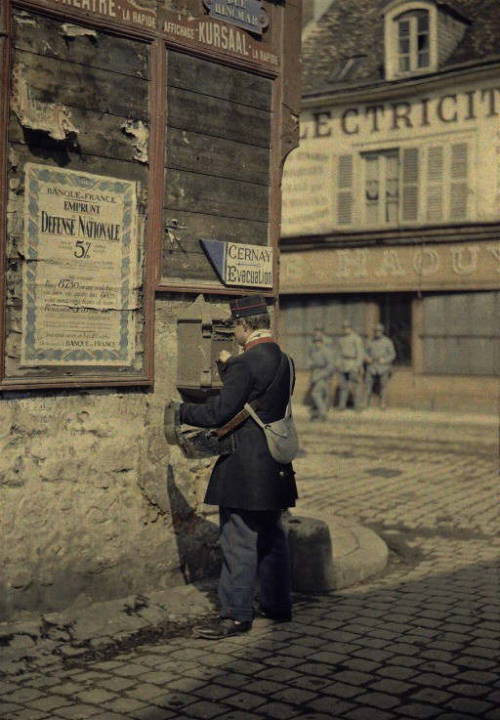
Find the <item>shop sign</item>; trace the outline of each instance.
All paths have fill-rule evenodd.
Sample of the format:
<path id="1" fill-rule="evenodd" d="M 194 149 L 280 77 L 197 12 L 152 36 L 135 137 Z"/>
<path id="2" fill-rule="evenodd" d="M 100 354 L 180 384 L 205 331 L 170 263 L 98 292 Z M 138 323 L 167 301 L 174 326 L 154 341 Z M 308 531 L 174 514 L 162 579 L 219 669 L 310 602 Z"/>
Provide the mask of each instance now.
<path id="1" fill-rule="evenodd" d="M 267 288 L 273 288 L 273 249 L 267 246 L 254 245 L 220 241 L 211 239 L 201 239 L 200 242 L 220 279 L 226 286 L 237 286 Z"/>
<path id="2" fill-rule="evenodd" d="M 280 292 L 287 293 L 398 291 L 479 289 L 500 289 L 500 241 L 484 241 L 480 242 L 433 244 L 377 248 L 337 248 L 309 251 L 305 253 L 293 252 L 281 254 Z"/>
<path id="3" fill-rule="evenodd" d="M 240 27 L 260 36 L 269 23 L 269 18 L 266 12 L 262 6 L 261 0 L 204 0 L 204 4 L 207 8 L 210 16 L 216 19 L 221 20 Z"/>
<path id="4" fill-rule="evenodd" d="M 157 14 L 156 3 L 151 0 L 45 0 L 46 4 L 71 9 L 82 11 L 89 15 L 106 18 L 113 21 L 129 25 L 152 29 L 156 29 L 157 25 Z"/>
<path id="5" fill-rule="evenodd" d="M 186 16 L 176 13 L 165 11 L 165 17 L 163 25 L 163 32 L 175 40 L 187 42 L 192 46 L 205 50 L 222 52 L 233 57 L 277 69 L 279 65 L 279 56 L 263 44 L 261 39 L 252 38 L 247 32 L 213 19 L 209 15 L 199 18 Z"/>
<path id="6" fill-rule="evenodd" d="M 496 117 L 500 114 L 500 86 L 488 86 L 444 93 L 431 97 L 350 106 L 342 110 L 336 108 L 323 110 L 313 111 L 307 121 L 302 123 L 300 139 L 316 139 L 341 135 L 354 137 L 358 136 L 374 138 L 379 133 L 385 135 L 401 131 L 442 128 L 463 127 L 465 122 L 476 121 L 480 119 Z"/>
<path id="7" fill-rule="evenodd" d="M 209 13 L 196 17 L 162 7 L 158 11 L 156 0 L 39 0 L 45 7 L 73 10 L 84 16 L 109 20 L 111 25 L 115 23 L 163 32 L 168 38 L 204 51 L 217 52 L 275 70 L 279 65 L 279 57 L 270 44 L 262 41 L 262 33 L 269 24 L 269 16 L 259 0 L 210 0 Z"/>

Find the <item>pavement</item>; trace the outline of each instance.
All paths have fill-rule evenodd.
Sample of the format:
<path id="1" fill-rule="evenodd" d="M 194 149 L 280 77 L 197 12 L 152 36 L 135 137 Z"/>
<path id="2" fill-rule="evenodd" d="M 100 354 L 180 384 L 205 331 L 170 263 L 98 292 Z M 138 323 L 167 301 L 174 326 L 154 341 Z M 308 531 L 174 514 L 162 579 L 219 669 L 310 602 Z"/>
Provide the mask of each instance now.
<path id="1" fill-rule="evenodd" d="M 3 720 L 53 720 L 77 718 L 100 720 L 194 720 L 204 718 L 220 720 L 288 719 L 403 720 L 434 718 L 438 720 L 500 719 L 500 571 L 498 418 L 400 411 L 331 412 L 327 422 L 310 424 L 304 409 L 295 409 L 304 451 L 295 463 L 301 500 L 296 513 L 313 515 L 328 509 L 345 524 L 355 520 L 377 532 L 390 547 L 389 563 L 383 573 L 340 591 L 297 595 L 293 622 L 276 625 L 259 619 L 249 634 L 214 643 L 190 637 L 190 625 L 207 614 L 213 602 L 212 585 L 175 589 L 180 594 L 172 605 L 167 594 L 127 599 L 116 605 L 82 609 L 89 621 L 78 638 L 63 616 L 46 616 L 42 625 L 26 618 L 15 627 L 1 627 L 0 716 Z"/>

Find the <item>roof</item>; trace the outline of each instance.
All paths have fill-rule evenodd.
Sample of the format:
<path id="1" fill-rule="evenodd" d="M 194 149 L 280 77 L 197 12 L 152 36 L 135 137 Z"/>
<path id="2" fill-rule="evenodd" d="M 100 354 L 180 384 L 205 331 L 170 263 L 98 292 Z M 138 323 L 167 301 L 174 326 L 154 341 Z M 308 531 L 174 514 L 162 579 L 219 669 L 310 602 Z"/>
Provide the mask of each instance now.
<path id="1" fill-rule="evenodd" d="M 333 0 L 330 7 L 318 21 L 315 28 L 310 30 L 304 40 L 302 51 L 303 63 L 303 95 L 330 93 L 367 84 L 385 83 L 384 70 L 384 34 L 382 8 L 388 0 Z M 461 16 L 469 21 L 464 37 L 452 54 L 444 63 L 442 67 L 481 60 L 500 53 L 500 0 L 454 0 L 442 2 L 436 0 L 440 8 Z"/>

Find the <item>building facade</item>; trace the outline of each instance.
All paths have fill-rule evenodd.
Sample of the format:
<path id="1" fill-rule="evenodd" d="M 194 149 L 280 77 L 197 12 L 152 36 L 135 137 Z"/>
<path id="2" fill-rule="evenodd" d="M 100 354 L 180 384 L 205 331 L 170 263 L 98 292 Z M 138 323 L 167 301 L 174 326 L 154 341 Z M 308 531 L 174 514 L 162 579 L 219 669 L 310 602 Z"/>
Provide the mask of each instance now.
<path id="1" fill-rule="evenodd" d="M 2 0 L 0 7 L 0 49 L 2 80 L 0 103 L 0 447 L 1 537 L 0 620 L 24 611 L 44 611 L 160 589 L 194 579 L 214 568 L 217 527 L 202 503 L 212 460 L 187 459 L 178 447 L 167 445 L 163 428 L 164 404 L 183 395 L 195 400 L 221 387 L 215 359 L 232 337 L 227 300 L 251 293 L 265 293 L 272 307 L 277 291 L 281 169 L 285 157 L 298 140 L 301 2 L 278 3 L 256 0 L 211 3 L 195 0 Z"/>
<path id="2" fill-rule="evenodd" d="M 381 4 L 374 0 L 354 3 L 336 0 L 304 39 L 304 82 L 300 144 L 287 161 L 284 180 L 281 295 L 282 329 L 288 345 L 305 369 L 307 338 L 317 325 L 335 336 L 345 315 L 365 337 L 380 320 L 397 346 L 397 368 L 390 386 L 389 401 L 404 406 L 493 412 L 497 409 L 500 366 L 500 44 L 500 6 L 473 1 L 395 0 Z"/>

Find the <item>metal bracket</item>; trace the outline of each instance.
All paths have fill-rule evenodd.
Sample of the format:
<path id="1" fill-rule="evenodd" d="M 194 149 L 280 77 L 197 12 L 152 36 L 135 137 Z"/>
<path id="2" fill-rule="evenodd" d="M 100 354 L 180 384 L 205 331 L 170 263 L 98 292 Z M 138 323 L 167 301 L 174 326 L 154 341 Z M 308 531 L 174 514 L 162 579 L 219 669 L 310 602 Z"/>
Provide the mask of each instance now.
<path id="1" fill-rule="evenodd" d="M 176 218 L 168 219 L 165 225 L 165 230 L 168 236 L 169 244 L 169 251 L 173 252 L 176 244 L 182 251 L 183 249 L 179 238 L 176 234 L 176 230 L 185 229 L 186 227 L 185 225 L 181 225 Z"/>

